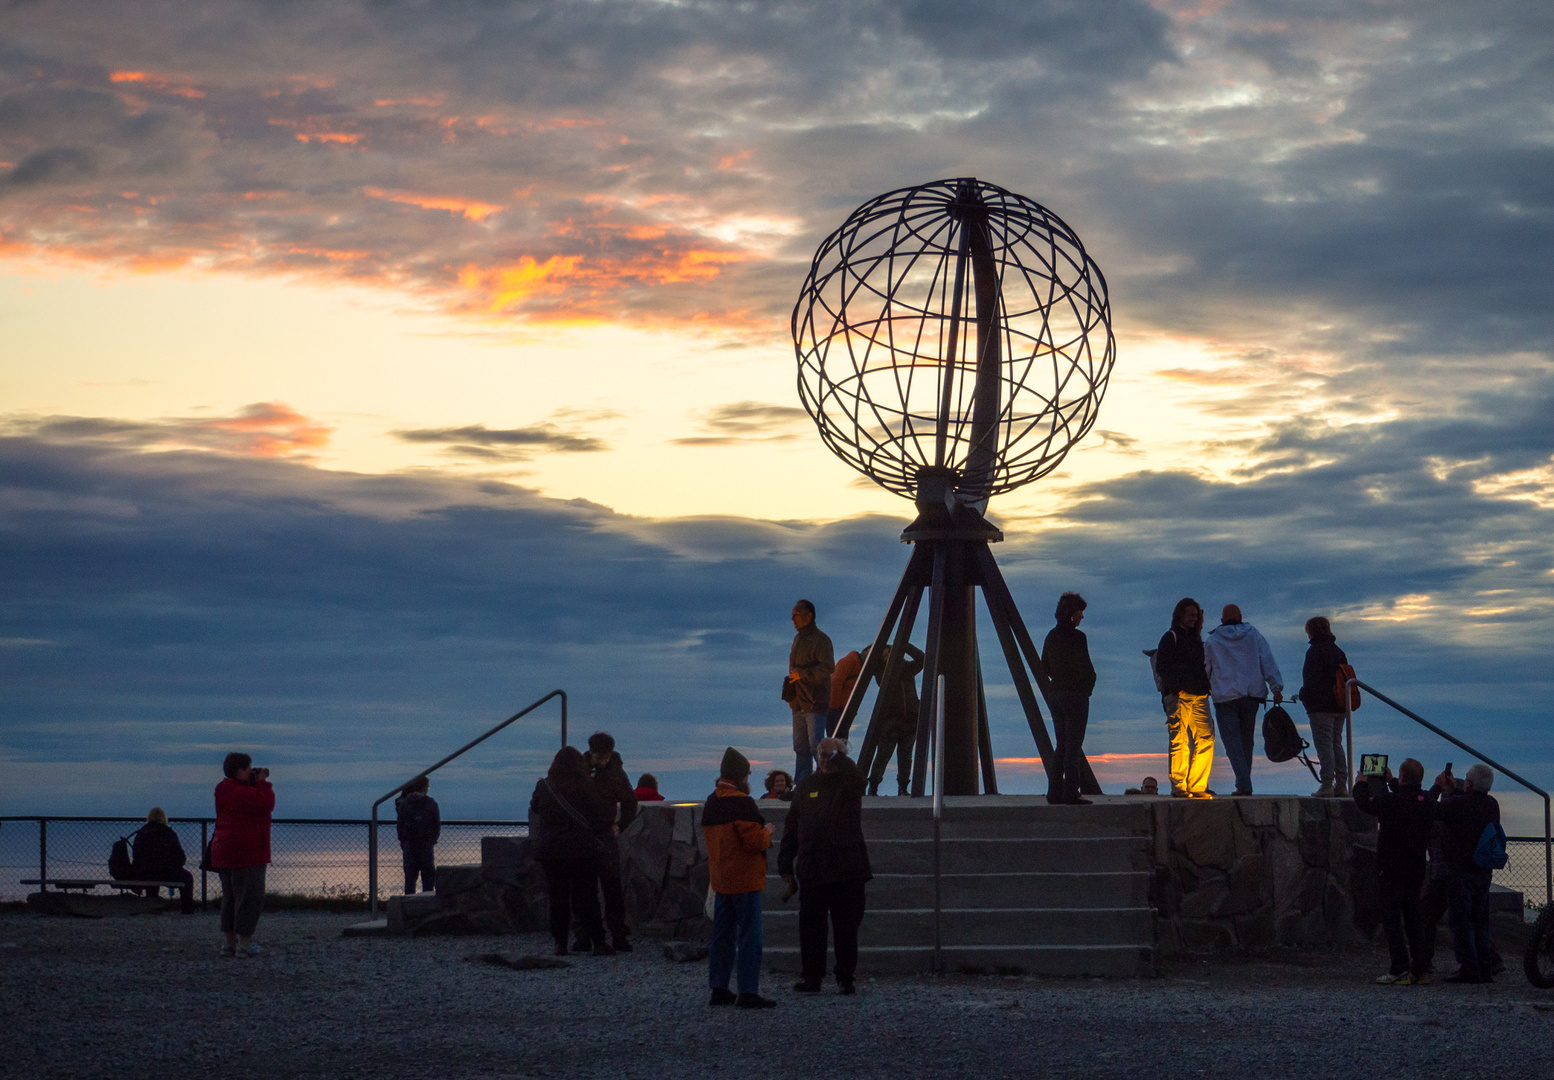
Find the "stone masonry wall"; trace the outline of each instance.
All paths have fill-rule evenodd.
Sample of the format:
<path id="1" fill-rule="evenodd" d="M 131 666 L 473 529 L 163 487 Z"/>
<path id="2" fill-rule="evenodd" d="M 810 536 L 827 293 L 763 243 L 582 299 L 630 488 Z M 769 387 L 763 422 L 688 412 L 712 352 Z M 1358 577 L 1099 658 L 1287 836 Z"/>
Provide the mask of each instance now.
<path id="1" fill-rule="evenodd" d="M 1240 799 L 1162 800 L 1155 805 L 1153 904 L 1157 912 L 1157 938 L 1162 952 L 1352 943 L 1373 938 L 1378 922 L 1374 885 L 1375 818 L 1361 814 L 1350 799 L 1253 797 Z"/>
<path id="2" fill-rule="evenodd" d="M 710 935 L 710 922 L 704 918 L 703 910 L 709 882 L 708 855 L 699 824 L 701 805 L 679 806 L 663 803 L 644 803 L 632 824 L 620 836 L 623 865 L 623 886 L 628 921 L 639 934 L 704 942 Z"/>

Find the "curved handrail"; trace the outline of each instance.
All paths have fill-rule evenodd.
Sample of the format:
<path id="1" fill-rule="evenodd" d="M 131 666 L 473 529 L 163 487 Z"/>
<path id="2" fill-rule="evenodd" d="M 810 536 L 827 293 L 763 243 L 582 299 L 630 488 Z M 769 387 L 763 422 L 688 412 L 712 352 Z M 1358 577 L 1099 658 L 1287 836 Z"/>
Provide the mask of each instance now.
<path id="1" fill-rule="evenodd" d="M 568 699 L 565 690 L 557 689 L 550 692 L 431 766 L 419 772 L 374 802 L 371 806 L 369 844 L 369 915 L 376 919 L 378 911 L 378 852 L 379 806 L 384 802 L 402 793 L 410 783 L 437 770 L 553 698 L 560 696 L 561 702 L 560 726 L 561 730 L 561 746 L 567 746 L 567 717 Z"/>
<path id="2" fill-rule="evenodd" d="M 1388 697 L 1373 687 L 1355 678 L 1346 682 L 1345 708 L 1349 747 L 1349 766 L 1353 768 L 1353 710 L 1351 706 L 1352 694 L 1348 693 L 1348 688 L 1357 687 L 1465 751 L 1480 761 L 1510 778 L 1541 797 L 1545 805 L 1545 834 L 1544 838 L 1546 869 L 1546 902 L 1554 902 L 1554 830 L 1551 818 L 1551 797 L 1548 793 L 1444 730 Z"/>

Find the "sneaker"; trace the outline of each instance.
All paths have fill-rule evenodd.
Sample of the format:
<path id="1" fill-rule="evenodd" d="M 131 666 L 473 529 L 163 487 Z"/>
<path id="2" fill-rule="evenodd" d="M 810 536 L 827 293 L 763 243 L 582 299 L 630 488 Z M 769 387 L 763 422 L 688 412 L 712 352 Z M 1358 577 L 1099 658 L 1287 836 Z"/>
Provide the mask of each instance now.
<path id="1" fill-rule="evenodd" d="M 256 957 L 262 954 L 264 950 L 261 946 L 256 943 L 251 943 L 246 946 L 240 947 L 237 951 L 239 955 L 250 957 Z"/>
<path id="2" fill-rule="evenodd" d="M 1478 984 L 1485 981 L 1476 971 L 1462 969 L 1454 974 L 1446 977 L 1443 982 L 1450 984 Z"/>
<path id="3" fill-rule="evenodd" d="M 763 997 L 759 994 L 749 993 L 741 993 L 737 995 L 736 1007 L 748 1009 L 758 1009 L 776 1007 L 777 1003 L 774 999 Z"/>
<path id="4" fill-rule="evenodd" d="M 817 994 L 821 992 L 821 984 L 817 982 L 812 983 L 804 980 L 794 983 L 792 988 L 794 992 L 805 994 Z"/>
<path id="5" fill-rule="evenodd" d="M 1376 984 L 1381 985 L 1408 985 L 1411 980 L 1409 974 L 1405 973 L 1399 974 L 1391 973 L 1387 973 L 1375 979 Z"/>
<path id="6" fill-rule="evenodd" d="M 1238 789 L 1232 792 L 1232 797 L 1248 797 L 1253 794 L 1252 790 L 1249 788 L 1244 790 Z"/>
<path id="7" fill-rule="evenodd" d="M 735 1004 L 738 996 L 727 988 L 712 988 L 708 1006 L 726 1006 Z"/>
<path id="8" fill-rule="evenodd" d="M 1210 799 L 1214 798 L 1214 793 L 1207 791 L 1201 792 L 1189 792 L 1187 797 L 1194 799 Z"/>
<path id="9" fill-rule="evenodd" d="M 1333 797 L 1340 798 L 1348 797 L 1349 793 L 1347 785 L 1342 783 L 1335 783 L 1333 790 Z"/>
<path id="10" fill-rule="evenodd" d="M 220 946 L 218 955 L 223 958 L 233 958 L 236 954 L 236 945 L 224 943 Z"/>
<path id="11" fill-rule="evenodd" d="M 611 956 L 616 955 L 617 950 L 607 942 L 601 941 L 592 946 L 592 955 L 597 956 Z"/>
<path id="12" fill-rule="evenodd" d="M 1190 796 L 1186 790 L 1173 788 L 1171 791 L 1171 797 L 1176 798 L 1189 798 Z"/>
<path id="13" fill-rule="evenodd" d="M 1317 798 L 1329 798 L 1334 797 L 1334 790 L 1332 784 L 1323 784 L 1318 790 L 1313 793 L 1312 797 Z"/>
<path id="14" fill-rule="evenodd" d="M 1420 974 L 1411 976 L 1411 985 L 1416 986 L 1423 986 L 1430 985 L 1431 980 L 1428 974 Z"/>

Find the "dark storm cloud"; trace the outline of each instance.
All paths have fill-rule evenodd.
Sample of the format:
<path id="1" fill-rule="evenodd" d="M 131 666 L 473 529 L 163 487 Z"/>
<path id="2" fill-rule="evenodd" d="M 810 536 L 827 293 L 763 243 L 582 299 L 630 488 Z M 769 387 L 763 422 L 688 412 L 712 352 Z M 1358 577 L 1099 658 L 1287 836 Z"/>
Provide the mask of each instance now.
<path id="1" fill-rule="evenodd" d="M 810 426 L 810 418 L 802 408 L 752 401 L 741 401 L 718 406 L 705 411 L 699 418 L 700 427 L 706 434 L 672 440 L 673 444 L 687 446 L 722 446 L 753 441 L 791 441 Z"/>
<path id="2" fill-rule="evenodd" d="M 502 460 L 527 460 L 536 451 L 567 453 L 601 452 L 609 448 L 600 438 L 563 431 L 550 424 L 543 424 L 511 429 L 491 429 L 479 424 L 452 428 L 414 429 L 393 431 L 393 436 L 403 441 L 414 443 L 445 444 L 450 452 L 461 456 Z"/>
<path id="3" fill-rule="evenodd" d="M 299 462 L 187 451 L 131 452 L 91 430 L 58 426 L 0 441 L 0 642 L 28 644 L 0 649 L 8 692 L 0 709 L 5 753 L 18 762 L 135 762 L 187 770 L 188 783 L 141 793 L 158 801 L 203 806 L 210 765 L 227 746 L 257 747 L 269 761 L 294 770 L 293 806 L 344 811 L 557 684 L 573 692 L 573 729 L 608 728 L 679 795 L 695 796 L 731 737 L 763 759 L 784 760 L 788 725 L 775 689 L 790 635 L 783 617 L 799 595 L 814 598 L 839 650 L 868 642 L 905 561 L 897 520 L 869 516 L 824 526 L 730 518 L 634 519 L 585 502 L 548 500 L 516 486 L 428 474 L 367 476 L 321 470 Z M 1078 587 L 1092 604 L 1086 626 L 1101 671 L 1090 744 L 1098 753 L 1154 750 L 1159 718 L 1139 649 L 1153 645 L 1177 596 L 1240 605 L 1269 637 L 1292 688 L 1297 684 L 1307 615 L 1329 614 L 1363 676 L 1540 776 L 1553 767 L 1528 720 L 1549 691 L 1541 659 L 1554 619 L 1553 384 L 1536 394 L 1484 402 L 1477 419 L 1283 430 L 1246 447 L 1250 472 L 1233 484 L 1182 473 L 1141 472 L 1080 488 L 1068 510 L 1038 521 L 1008 521 L 996 553 L 1034 630 L 1060 590 Z M 492 754 L 490 774 L 459 779 L 454 799 L 486 813 L 509 809 L 510 787 L 544 763 L 549 719 Z M 1024 725 L 1000 696 L 993 723 L 1000 755 L 1029 756 Z M 1416 747 L 1419 736 L 1370 713 L 1360 742 Z M 36 810 L 47 792 L 12 788 L 6 798 Z M 1496 486 L 1529 470 L 1542 479 Z M 990 686 L 1006 684 L 989 659 Z"/>

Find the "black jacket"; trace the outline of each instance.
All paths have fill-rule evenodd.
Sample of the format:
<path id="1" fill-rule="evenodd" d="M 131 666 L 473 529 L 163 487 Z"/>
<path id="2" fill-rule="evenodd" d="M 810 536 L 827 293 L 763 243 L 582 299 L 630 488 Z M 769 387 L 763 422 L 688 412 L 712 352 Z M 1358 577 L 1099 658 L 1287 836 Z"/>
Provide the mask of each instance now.
<path id="1" fill-rule="evenodd" d="M 397 837 L 401 845 L 435 844 L 440 839 L 440 810 L 437 802 L 428 795 L 418 792 L 409 792 L 395 800 Z"/>
<path id="2" fill-rule="evenodd" d="M 787 815 L 778 861 L 780 875 L 797 875 L 801 888 L 847 881 L 869 881 L 872 877 L 866 843 L 861 826 L 861 800 L 866 788 L 866 779 L 854 762 L 839 753 L 831 758 L 828 771 L 813 773 L 797 787 Z"/>
<path id="3" fill-rule="evenodd" d="M 147 823 L 135 835 L 132 847 L 132 878 L 149 881 L 178 880 L 187 862 L 187 858 L 176 832 L 166 825 L 158 823 Z"/>
<path id="4" fill-rule="evenodd" d="M 893 688 L 888 693 L 882 689 L 880 695 L 882 734 L 897 735 L 915 733 L 917 729 L 920 702 L 915 679 L 924 667 L 924 653 L 914 646 L 907 643 L 899 675 Z M 883 679 L 884 673 L 883 669 L 874 676 L 878 684 Z"/>
<path id="5" fill-rule="evenodd" d="M 1086 635 L 1070 623 L 1058 623 L 1046 636 L 1042 649 L 1041 660 L 1054 690 L 1083 693 L 1088 696 L 1092 693 L 1096 682 L 1096 673 L 1089 654 Z"/>
<path id="6" fill-rule="evenodd" d="M 1445 826 L 1444 853 L 1448 869 L 1455 873 L 1489 873 L 1473 862 L 1473 856 L 1485 827 L 1490 823 L 1500 822 L 1500 810 L 1497 801 L 1486 792 L 1465 791 L 1449 793 L 1443 796 L 1436 811 Z"/>
<path id="7" fill-rule="evenodd" d="M 591 766 L 592 778 L 601 798 L 610 803 L 611 824 L 617 824 L 623 832 L 636 817 L 639 808 L 634 789 L 628 779 L 623 767 L 623 761 L 619 753 L 612 751 L 609 762 L 602 766 Z M 616 821 L 615 806 L 619 806 L 619 817 Z M 605 832 L 612 831 L 606 825 Z"/>
<path id="8" fill-rule="evenodd" d="M 572 779 L 554 782 L 545 777 L 537 783 L 529 808 L 529 824 L 532 857 L 538 860 L 574 860 L 595 858 L 600 852 L 598 834 L 609 831 L 614 815 L 615 805 L 603 799 L 592 781 Z M 577 817 L 563 809 L 562 800 L 569 804 Z"/>
<path id="9" fill-rule="evenodd" d="M 1390 790 L 1371 791 L 1372 780 L 1361 780 L 1354 784 L 1353 798 L 1359 809 L 1377 817 L 1380 825 L 1377 849 L 1377 866 L 1380 874 L 1392 880 L 1416 886 L 1423 883 L 1426 873 L 1426 859 L 1436 807 L 1437 793 L 1433 790 L 1425 791 L 1418 785 L 1390 784 Z"/>
<path id="10" fill-rule="evenodd" d="M 1335 694 L 1334 688 L 1338 665 L 1349 663 L 1342 649 L 1337 646 L 1335 638 L 1328 636 L 1311 641 L 1303 666 L 1303 685 L 1299 694 L 1300 700 L 1308 713 L 1345 713 L 1346 709 Z"/>
<path id="11" fill-rule="evenodd" d="M 1187 630 L 1179 626 L 1174 626 L 1160 638 L 1155 659 L 1156 671 L 1162 684 L 1163 692 L 1169 694 L 1182 692 L 1204 695 L 1210 694 L 1210 683 L 1206 667 L 1203 642 L 1198 630 Z"/>

